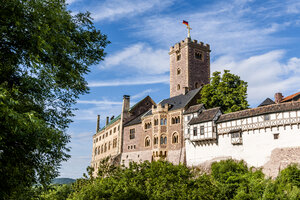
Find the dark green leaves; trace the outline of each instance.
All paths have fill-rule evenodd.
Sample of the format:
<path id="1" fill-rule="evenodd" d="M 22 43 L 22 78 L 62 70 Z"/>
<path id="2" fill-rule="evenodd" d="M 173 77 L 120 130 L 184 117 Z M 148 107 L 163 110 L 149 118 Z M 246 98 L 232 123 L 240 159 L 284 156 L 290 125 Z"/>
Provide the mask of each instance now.
<path id="1" fill-rule="evenodd" d="M 224 70 L 224 73 L 222 77 L 220 72 L 214 72 L 211 79 L 211 83 L 204 86 L 201 91 L 201 98 L 199 102 L 204 104 L 206 108 L 220 107 L 223 112 L 226 113 L 233 112 L 245 109 L 249 107 L 247 100 L 247 83 L 241 80 L 239 76 L 229 73 L 229 70 Z"/>

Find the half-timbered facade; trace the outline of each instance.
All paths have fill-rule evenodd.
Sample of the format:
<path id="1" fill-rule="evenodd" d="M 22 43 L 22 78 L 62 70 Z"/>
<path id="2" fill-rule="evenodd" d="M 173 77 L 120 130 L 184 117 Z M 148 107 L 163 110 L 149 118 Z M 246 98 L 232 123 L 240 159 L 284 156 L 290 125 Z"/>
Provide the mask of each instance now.
<path id="1" fill-rule="evenodd" d="M 203 122 L 200 117 L 205 118 L 205 111 L 202 111 L 196 118 L 192 118 L 185 129 L 189 131 L 186 137 L 187 166 L 195 166 L 205 164 L 209 162 L 230 158 L 239 160 L 243 160 L 251 166 L 259 167 L 263 167 L 264 172 L 272 176 L 276 176 L 279 170 L 294 162 L 300 164 L 300 101 L 294 102 L 278 103 L 226 114 L 219 113 L 210 116 L 209 121 Z M 201 133 L 201 127 L 205 130 Z"/>

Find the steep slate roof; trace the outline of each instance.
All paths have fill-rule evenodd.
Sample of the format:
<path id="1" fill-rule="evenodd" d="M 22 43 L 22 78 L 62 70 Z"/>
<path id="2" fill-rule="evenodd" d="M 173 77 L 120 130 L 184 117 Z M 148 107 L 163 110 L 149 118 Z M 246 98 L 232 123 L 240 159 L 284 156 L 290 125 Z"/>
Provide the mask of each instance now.
<path id="1" fill-rule="evenodd" d="M 275 104 L 275 102 L 269 98 L 266 98 L 258 107 L 264 106 L 268 105 Z"/>
<path id="2" fill-rule="evenodd" d="M 221 115 L 217 122 L 219 122 L 218 123 L 227 121 L 232 120 L 250 117 L 256 116 L 264 114 L 267 114 L 279 112 L 290 111 L 300 109 L 300 101 L 295 101 L 297 102 L 291 102 L 275 104 L 249 109 L 235 112 Z"/>
<path id="3" fill-rule="evenodd" d="M 204 110 L 202 112 L 198 117 L 194 118 L 193 117 L 189 123 L 189 125 L 198 124 L 196 123 L 201 123 L 213 120 L 213 119 L 215 116 L 220 110 L 220 108 L 218 107 L 216 108 L 215 108 Z"/>
<path id="4" fill-rule="evenodd" d="M 286 97 L 280 102 L 284 102 L 291 101 L 294 100 L 292 99 L 298 96 L 299 95 L 300 97 L 300 92 L 293 94 Z"/>
<path id="5" fill-rule="evenodd" d="M 124 123 L 124 127 L 131 126 L 132 125 L 139 124 L 143 121 L 141 119 L 148 111 L 149 113 L 149 110 L 141 114 L 135 118 L 125 124 Z"/>
<path id="6" fill-rule="evenodd" d="M 155 103 L 149 95 L 147 96 L 132 106 L 129 110 L 129 112 L 130 112 L 143 101 L 147 98 L 151 98 L 150 99 L 155 106 Z M 109 124 L 100 129 L 100 131 L 104 130 L 105 128 L 109 126 L 115 122 L 119 119 L 121 118 L 121 114 L 119 115 L 108 123 Z M 132 121 L 135 119 L 136 119 L 135 117 Z M 139 115 L 141 116 L 144 114 Z M 137 119 L 139 117 L 138 115 Z"/>
<path id="7" fill-rule="evenodd" d="M 204 108 L 204 105 L 202 104 L 198 104 L 196 105 L 191 106 L 182 114 L 188 114 L 197 112 L 202 108 Z"/>
<path id="8" fill-rule="evenodd" d="M 184 108 L 200 91 L 202 87 L 195 89 L 190 91 L 186 94 L 185 95 L 181 94 L 177 96 L 172 97 L 167 99 L 162 100 L 159 104 L 161 104 L 163 107 L 166 103 L 167 104 L 171 105 L 169 111 L 176 110 L 182 108 Z"/>

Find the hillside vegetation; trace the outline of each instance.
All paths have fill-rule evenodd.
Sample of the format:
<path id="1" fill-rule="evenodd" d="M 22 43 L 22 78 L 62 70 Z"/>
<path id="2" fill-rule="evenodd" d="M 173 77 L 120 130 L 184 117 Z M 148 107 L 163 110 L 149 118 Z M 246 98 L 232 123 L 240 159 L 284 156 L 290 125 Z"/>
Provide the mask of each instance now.
<path id="1" fill-rule="evenodd" d="M 300 200 L 300 168 L 296 165 L 292 165 L 281 171 L 275 180 L 265 177 L 261 170 L 256 170 L 247 167 L 243 161 L 238 162 L 231 160 L 217 162 L 212 164 L 210 173 L 204 173 L 200 170 L 196 168 L 188 168 L 183 165 L 174 165 L 170 163 L 162 161 L 154 162 L 135 163 L 131 163 L 128 168 L 110 166 L 105 161 L 101 163 L 97 178 L 85 176 L 85 178 L 79 179 L 71 185 L 66 185 L 56 186 L 36 195 L 33 199 L 56 200 L 68 199 L 68 200 L 91 199 L 95 200 L 106 199 L 144 199 L 208 199 L 234 199 L 238 200 L 255 199 L 271 200 L 278 199 Z M 91 175 L 92 169 L 88 168 L 89 175 Z"/>

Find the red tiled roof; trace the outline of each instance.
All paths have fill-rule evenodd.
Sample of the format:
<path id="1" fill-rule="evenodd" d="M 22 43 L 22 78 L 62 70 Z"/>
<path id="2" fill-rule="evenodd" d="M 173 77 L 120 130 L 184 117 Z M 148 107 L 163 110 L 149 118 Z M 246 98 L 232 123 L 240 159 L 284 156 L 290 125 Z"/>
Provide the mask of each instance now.
<path id="1" fill-rule="evenodd" d="M 286 97 L 282 100 L 281 101 L 281 102 L 285 102 L 291 100 L 295 97 L 299 95 L 300 95 L 300 92 L 293 94 Z"/>

